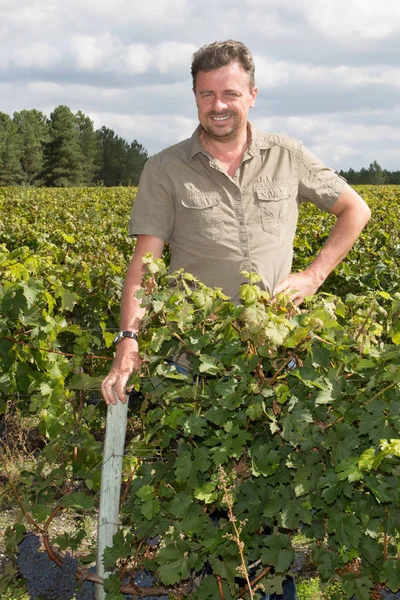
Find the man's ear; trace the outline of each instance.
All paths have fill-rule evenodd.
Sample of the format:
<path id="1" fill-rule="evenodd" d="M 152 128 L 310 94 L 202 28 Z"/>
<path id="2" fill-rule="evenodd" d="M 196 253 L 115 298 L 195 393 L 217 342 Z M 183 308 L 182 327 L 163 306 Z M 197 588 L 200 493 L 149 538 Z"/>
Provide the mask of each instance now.
<path id="1" fill-rule="evenodd" d="M 194 95 L 196 106 L 198 106 L 196 94 L 196 91 L 194 87 L 193 86 L 192 91 Z"/>
<path id="2" fill-rule="evenodd" d="M 252 98 L 250 106 L 252 109 L 255 106 L 257 93 L 258 93 L 258 88 L 256 87 L 255 86 L 251 92 L 251 94 Z"/>

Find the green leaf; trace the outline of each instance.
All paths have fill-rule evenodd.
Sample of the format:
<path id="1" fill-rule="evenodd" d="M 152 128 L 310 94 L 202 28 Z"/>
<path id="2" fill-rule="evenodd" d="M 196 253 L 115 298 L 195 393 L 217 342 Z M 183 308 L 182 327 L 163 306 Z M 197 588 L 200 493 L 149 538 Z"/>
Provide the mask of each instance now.
<path id="1" fill-rule="evenodd" d="M 72 492 L 66 496 L 62 499 L 61 504 L 64 508 L 75 508 L 80 509 L 89 510 L 93 508 L 94 504 L 93 498 L 90 497 L 82 492 Z"/>
<path id="2" fill-rule="evenodd" d="M 132 540 L 132 536 L 129 534 L 126 540 L 122 531 L 120 529 L 113 537 L 113 545 L 110 547 L 106 547 L 104 551 L 103 556 L 104 567 L 107 569 L 113 569 L 118 560 L 129 557 L 131 553 L 131 549 L 130 544 Z"/>
<path id="3" fill-rule="evenodd" d="M 156 497 L 152 499 L 148 500 L 142 505 L 141 510 L 141 514 L 149 521 L 151 521 L 154 517 L 156 515 L 160 512 L 160 508 L 161 506 L 159 501 Z"/>
<path id="4" fill-rule="evenodd" d="M 397 345 L 400 345 L 400 332 L 396 333 L 391 337 L 393 343 Z"/>
<path id="5" fill-rule="evenodd" d="M 105 600 L 125 600 L 125 596 L 120 592 L 121 582 L 116 574 L 111 574 L 105 579 L 104 584 L 104 589 L 106 593 Z"/>
<path id="6" fill-rule="evenodd" d="M 265 537 L 265 547 L 262 551 L 262 561 L 263 565 L 269 565 L 274 567 L 277 573 L 285 573 L 289 570 L 290 566 L 294 559 L 294 552 L 291 546 L 290 540 L 284 535 L 273 534 Z"/>
<path id="7" fill-rule="evenodd" d="M 60 288 L 56 293 L 56 297 L 61 298 L 61 307 L 62 311 L 72 311 L 74 307 L 79 301 L 79 295 L 64 288 Z"/>
<path id="8" fill-rule="evenodd" d="M 370 600 L 371 580 L 367 577 L 363 577 L 357 576 L 355 577 L 343 582 L 342 585 L 343 590 L 347 598 L 355 597 L 361 600 Z"/>
<path id="9" fill-rule="evenodd" d="M 400 588 L 400 573 L 398 560 L 394 559 L 389 559 L 384 562 L 381 574 L 381 581 L 386 583 L 389 588 L 394 592 L 398 591 Z"/>
<path id="10" fill-rule="evenodd" d="M 216 484 L 213 482 L 208 482 L 201 487 L 194 490 L 194 495 L 198 500 L 203 501 L 207 504 L 214 502 L 218 498 L 218 494 L 216 490 Z"/>
<path id="11" fill-rule="evenodd" d="M 358 481 L 362 479 L 364 475 L 358 466 L 358 457 L 348 457 L 348 458 L 341 460 L 335 469 L 338 475 L 338 480 L 341 481 L 347 479 L 351 482 Z"/>
<path id="12" fill-rule="evenodd" d="M 80 390 L 84 390 L 99 389 L 104 377 L 92 377 L 84 373 L 80 375 L 74 375 L 71 379 L 68 384 L 68 389 Z"/>
<path id="13" fill-rule="evenodd" d="M 200 373 L 206 373 L 212 375 L 217 375 L 220 371 L 220 367 L 219 369 L 217 361 L 214 357 L 206 355 L 202 355 L 200 358 L 200 363 L 199 369 Z"/>

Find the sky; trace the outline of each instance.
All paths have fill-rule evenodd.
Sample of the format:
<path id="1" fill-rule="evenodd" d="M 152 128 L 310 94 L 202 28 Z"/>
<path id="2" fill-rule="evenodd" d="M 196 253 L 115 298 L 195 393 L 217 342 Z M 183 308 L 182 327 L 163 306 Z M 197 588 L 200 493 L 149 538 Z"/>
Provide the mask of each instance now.
<path id="1" fill-rule="evenodd" d="M 234 39 L 245 42 L 254 56 L 259 91 L 255 108 L 251 110 L 250 119 L 260 130 L 284 134 L 297 139 L 334 169 L 359 169 L 375 160 L 388 170 L 400 170 L 400 0 L 242 0 L 238 2 L 223 0 L 51 0 L 0 0 L 0 111 L 12 116 L 15 111 L 36 108 L 49 116 L 56 106 L 64 103 L 75 112 L 81 110 L 93 120 L 95 128 L 109 127 L 129 142 L 135 139 L 151 154 L 190 136 L 198 123 L 190 73 L 191 56 L 199 47 L 217 40 Z"/>

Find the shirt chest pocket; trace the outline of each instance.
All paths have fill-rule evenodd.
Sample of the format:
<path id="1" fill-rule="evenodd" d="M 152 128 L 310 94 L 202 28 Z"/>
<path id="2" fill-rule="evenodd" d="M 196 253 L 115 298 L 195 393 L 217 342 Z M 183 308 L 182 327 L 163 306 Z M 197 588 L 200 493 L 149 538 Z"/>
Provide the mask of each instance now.
<path id="1" fill-rule="evenodd" d="M 286 224 L 288 220 L 289 210 L 289 198 L 290 194 L 289 185 L 278 185 L 272 186 L 270 185 L 260 184 L 256 187 L 255 191 L 262 227 L 265 231 L 278 236 L 282 234 L 285 230 Z"/>
<path id="2" fill-rule="evenodd" d="M 200 234 L 211 236 L 216 235 L 222 230 L 222 215 L 221 200 L 219 194 L 215 192 L 192 192 L 181 195 L 180 202 L 181 207 L 180 214 L 180 225 L 188 231 L 195 231 Z"/>

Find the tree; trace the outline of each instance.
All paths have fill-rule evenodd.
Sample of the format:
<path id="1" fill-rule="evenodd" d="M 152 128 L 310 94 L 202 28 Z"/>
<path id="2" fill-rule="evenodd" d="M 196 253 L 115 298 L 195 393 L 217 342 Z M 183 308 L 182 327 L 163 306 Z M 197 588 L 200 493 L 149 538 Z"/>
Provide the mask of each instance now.
<path id="1" fill-rule="evenodd" d="M 127 152 L 129 147 L 126 141 L 116 135 L 114 131 L 103 126 L 98 132 L 101 148 L 101 167 L 97 178 L 106 186 L 128 185 L 124 181 L 125 177 Z"/>
<path id="2" fill-rule="evenodd" d="M 22 147 L 16 124 L 12 120 L 6 113 L 0 113 L 0 185 L 5 186 L 21 184 L 23 177 L 23 173 L 21 165 Z"/>
<path id="3" fill-rule="evenodd" d="M 148 158 L 148 154 L 144 147 L 135 140 L 130 145 L 122 138 L 116 135 L 114 131 L 103 126 L 97 133 L 99 138 L 101 149 L 101 167 L 97 177 L 105 186 L 134 186 L 138 185 L 140 176 L 145 163 Z"/>
<path id="4" fill-rule="evenodd" d="M 60 105 L 51 114 L 49 123 L 50 141 L 46 144 L 45 151 L 45 166 L 44 171 L 45 181 L 48 186 L 64 187 L 71 186 L 76 186 L 81 184 L 84 176 L 83 163 L 83 154 L 81 148 L 79 136 L 79 130 L 76 123 L 76 117 L 67 106 Z"/>
<path id="5" fill-rule="evenodd" d="M 388 183 L 395 185 L 399 185 L 400 183 L 400 171 L 394 171 L 392 172 L 388 172 Z"/>
<path id="6" fill-rule="evenodd" d="M 135 140 L 131 144 L 128 151 L 127 172 L 128 181 L 128 185 L 137 186 L 139 182 L 140 176 L 144 167 L 145 163 L 149 157 L 147 152 L 144 147 Z"/>
<path id="7" fill-rule="evenodd" d="M 75 116 L 80 147 L 83 158 L 82 169 L 82 183 L 85 185 L 92 185 L 100 168 L 101 150 L 100 140 L 93 127 L 93 122 L 90 118 L 80 111 L 78 111 Z"/>
<path id="8" fill-rule="evenodd" d="M 49 127 L 45 115 L 36 109 L 14 112 L 13 120 L 17 127 L 18 134 L 20 138 L 22 147 L 21 164 L 23 171 L 23 181 L 29 184 L 40 183 L 40 177 L 42 173 L 44 164 L 44 148 L 45 144 L 49 139 Z"/>
<path id="9" fill-rule="evenodd" d="M 368 183 L 375 185 L 382 185 L 386 183 L 386 177 L 381 166 L 380 166 L 376 160 L 369 164 L 368 175 Z"/>

